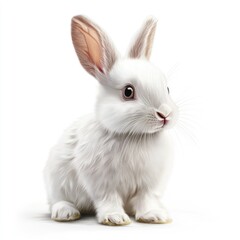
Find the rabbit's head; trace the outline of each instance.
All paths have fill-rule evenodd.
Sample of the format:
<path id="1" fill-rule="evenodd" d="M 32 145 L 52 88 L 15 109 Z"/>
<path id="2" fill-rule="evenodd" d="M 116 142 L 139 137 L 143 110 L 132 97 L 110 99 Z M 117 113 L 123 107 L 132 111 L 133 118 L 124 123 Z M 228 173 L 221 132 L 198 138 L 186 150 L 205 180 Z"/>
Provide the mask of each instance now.
<path id="1" fill-rule="evenodd" d="M 171 127 L 175 124 L 178 114 L 178 109 L 174 102 L 172 101 L 164 74 L 157 68 L 151 64 L 148 60 L 150 56 L 152 44 L 156 27 L 156 22 L 153 18 L 146 21 L 131 48 L 127 58 L 120 58 L 104 32 L 94 23 L 85 17 L 81 16 L 77 16 L 72 18 L 72 37 L 74 46 L 79 59 L 85 70 L 96 78 L 100 84 L 100 89 L 96 105 L 96 117 L 103 127 L 111 132 L 118 133 L 143 134 L 148 133 L 154 133 Z"/>

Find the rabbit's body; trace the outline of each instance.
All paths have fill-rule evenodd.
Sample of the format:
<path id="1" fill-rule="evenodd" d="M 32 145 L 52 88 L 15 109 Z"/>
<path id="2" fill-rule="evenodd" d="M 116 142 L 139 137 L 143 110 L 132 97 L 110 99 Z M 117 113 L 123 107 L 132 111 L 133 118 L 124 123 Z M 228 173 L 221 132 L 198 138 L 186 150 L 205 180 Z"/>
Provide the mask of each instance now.
<path id="1" fill-rule="evenodd" d="M 172 162 L 172 153 L 170 140 L 165 132 L 134 136 L 123 134 L 112 134 L 108 132 L 96 121 L 94 116 L 89 116 L 74 123 L 70 128 L 66 130 L 60 141 L 51 151 L 45 174 L 50 206 L 61 201 L 71 202 L 79 210 L 86 213 L 93 212 L 95 208 L 94 203 L 98 198 L 102 199 L 110 193 L 116 192 L 123 204 L 124 209 L 130 214 L 136 214 L 136 204 L 137 196 L 146 192 L 150 189 L 156 194 L 155 198 L 160 198 L 165 186 L 165 182 Z"/>
<path id="2" fill-rule="evenodd" d="M 45 171 L 45 177 L 52 218 L 58 221 L 68 221 L 80 218 L 80 213 L 96 212 L 99 223 L 111 225 L 124 225 L 130 223 L 130 219 L 126 213 L 134 215 L 137 221 L 152 223 L 165 223 L 170 221 L 168 214 L 161 202 L 161 198 L 172 164 L 173 150 L 166 129 L 174 125 L 177 115 L 177 107 L 171 99 L 165 77 L 160 70 L 147 61 L 149 57 L 156 24 L 155 20 L 148 20 L 130 51 L 129 58 L 120 58 L 116 53 L 108 38 L 98 26 L 83 16 L 77 16 L 72 19 L 72 36 L 75 49 L 81 63 L 84 68 L 99 81 L 99 92 L 96 104 L 95 113 L 74 123 L 64 134 L 60 141 L 52 150 Z"/>

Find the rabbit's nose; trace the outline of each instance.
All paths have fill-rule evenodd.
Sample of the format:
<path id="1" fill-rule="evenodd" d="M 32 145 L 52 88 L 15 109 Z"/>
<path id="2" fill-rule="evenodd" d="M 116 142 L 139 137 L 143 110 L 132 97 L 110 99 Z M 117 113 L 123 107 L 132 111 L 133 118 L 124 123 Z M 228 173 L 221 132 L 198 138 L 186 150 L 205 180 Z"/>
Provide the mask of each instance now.
<path id="1" fill-rule="evenodd" d="M 166 119 L 168 117 L 166 116 L 162 113 L 157 111 L 156 113 L 159 118 L 162 119 Z"/>
<path id="2" fill-rule="evenodd" d="M 169 120 L 168 117 L 170 115 L 165 115 L 162 113 L 158 111 L 156 111 L 156 116 L 161 123 L 163 123 L 163 125 L 167 124 Z"/>
<path id="3" fill-rule="evenodd" d="M 168 122 L 166 121 L 170 119 L 167 119 L 171 113 L 171 110 L 169 106 L 165 104 L 162 104 L 158 110 L 156 111 L 156 115 L 159 120 L 162 121 L 163 119 L 164 123 Z"/>

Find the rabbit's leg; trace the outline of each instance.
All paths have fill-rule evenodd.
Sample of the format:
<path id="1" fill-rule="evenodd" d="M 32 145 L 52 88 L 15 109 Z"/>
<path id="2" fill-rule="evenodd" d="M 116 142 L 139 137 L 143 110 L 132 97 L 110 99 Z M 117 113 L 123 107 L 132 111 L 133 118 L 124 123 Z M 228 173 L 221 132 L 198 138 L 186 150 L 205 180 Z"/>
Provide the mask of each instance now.
<path id="1" fill-rule="evenodd" d="M 147 223 L 168 223 L 172 221 L 167 211 L 160 201 L 159 196 L 154 193 L 155 192 L 151 192 L 147 191 L 149 192 L 142 192 L 138 193 L 134 200 L 135 215 L 135 219 L 140 222 Z"/>
<path id="2" fill-rule="evenodd" d="M 48 189 L 48 195 L 51 213 L 51 218 L 56 221 L 71 221 L 76 220 L 80 218 L 80 213 L 76 206 L 72 203 L 68 201 L 68 199 L 60 188 L 59 184 L 58 184 L 53 180 L 52 179 L 51 184 L 49 182 Z"/>
<path id="3" fill-rule="evenodd" d="M 115 226 L 120 225 L 126 225 L 130 223 L 131 222 L 129 217 L 128 216 L 125 212 L 122 206 L 122 200 L 118 194 L 116 193 L 112 193 L 110 194 L 104 195 L 102 199 L 95 200 L 94 202 L 97 214 L 97 216 L 98 222 L 102 224 Z"/>
<path id="4" fill-rule="evenodd" d="M 51 217 L 53 220 L 60 221 L 71 221 L 76 220 L 80 218 L 80 213 L 76 206 L 72 203 L 71 202 L 71 197 L 66 195 L 66 192 L 69 192 L 68 188 L 69 184 L 67 184 L 69 181 L 74 182 L 74 179 L 70 179 L 70 177 L 66 175 L 65 178 L 61 175 L 59 173 L 59 167 L 56 163 L 62 162 L 54 161 L 56 159 L 52 159 L 46 167 L 44 171 L 45 181 L 48 198 L 49 206 L 50 204 Z M 54 158 L 53 157 L 57 159 L 59 157 L 54 151 L 51 155 L 52 158 Z M 55 163 L 54 167 L 50 164 L 52 164 Z"/>
<path id="5" fill-rule="evenodd" d="M 59 201 L 52 205 L 51 218 L 56 221 L 72 221 L 80 219 L 80 213 L 78 209 L 71 203 L 66 201 Z"/>

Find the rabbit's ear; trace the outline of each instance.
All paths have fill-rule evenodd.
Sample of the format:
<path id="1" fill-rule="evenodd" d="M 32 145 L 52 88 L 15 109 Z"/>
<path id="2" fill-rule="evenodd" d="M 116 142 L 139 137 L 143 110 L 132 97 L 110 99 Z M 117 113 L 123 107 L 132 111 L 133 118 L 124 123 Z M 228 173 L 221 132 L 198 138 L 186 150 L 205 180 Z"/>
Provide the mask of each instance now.
<path id="1" fill-rule="evenodd" d="M 152 18 L 149 18 L 144 24 L 132 46 L 129 53 L 129 57 L 132 58 L 139 58 L 144 57 L 148 59 L 150 58 L 153 41 L 156 29 L 157 23 L 156 19 Z"/>
<path id="2" fill-rule="evenodd" d="M 80 62 L 87 72 L 97 78 L 101 78 L 102 74 L 107 74 L 115 62 L 117 57 L 114 49 L 112 45 L 108 39 L 105 33 L 95 24 L 85 17 L 80 15 L 81 16 L 76 16 L 72 18 L 72 40 L 78 57 Z"/>

